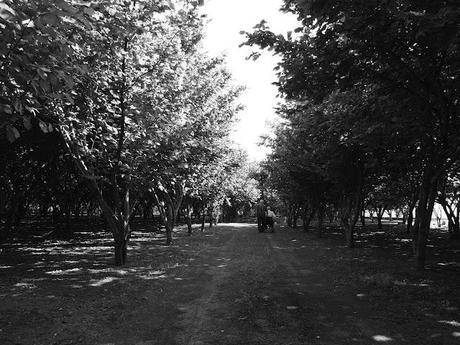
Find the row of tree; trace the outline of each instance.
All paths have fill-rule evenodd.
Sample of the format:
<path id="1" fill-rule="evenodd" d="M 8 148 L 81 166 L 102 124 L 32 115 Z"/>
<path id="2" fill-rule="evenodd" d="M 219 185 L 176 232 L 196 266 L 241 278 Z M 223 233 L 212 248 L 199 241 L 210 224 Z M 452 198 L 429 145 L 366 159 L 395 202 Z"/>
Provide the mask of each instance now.
<path id="1" fill-rule="evenodd" d="M 437 201 L 444 207 L 452 236 L 459 235 L 460 107 L 459 90 L 460 54 L 460 5 L 457 1 L 391 0 L 351 0 L 345 1 L 311 0 L 285 0 L 284 10 L 296 14 L 301 25 L 286 37 L 274 34 L 262 21 L 247 37 L 247 44 L 273 50 L 282 57 L 278 67 L 278 88 L 287 101 L 277 109 L 282 119 L 276 126 L 274 138 L 266 140 L 273 151 L 266 163 L 266 179 L 287 203 L 291 215 L 300 214 L 307 229 L 311 218 L 316 214 L 320 232 L 325 212 L 336 213 L 343 226 L 348 246 L 353 247 L 355 225 L 365 210 L 375 210 L 380 217 L 386 209 L 400 210 L 408 217 L 418 269 L 424 269 L 425 251 L 434 206 Z"/>
<path id="2" fill-rule="evenodd" d="M 75 0 L 5 0 L 0 5 L 0 110 L 1 116 L 0 127 L 6 135 L 1 137 L 0 202 L 4 237 L 27 212 L 34 211 L 45 213 L 51 209 L 68 215 L 101 212 L 114 237 L 116 265 L 125 264 L 133 217 L 142 206 L 145 214 L 153 205 L 159 211 L 166 229 L 167 243 L 171 243 L 177 215 L 182 206 L 190 217 L 193 207 L 212 214 L 212 208 L 222 205 L 228 196 L 245 160 L 244 154 L 232 146 L 229 137 L 231 126 L 240 107 L 236 101 L 242 89 L 234 85 L 222 59 L 207 57 L 200 49 L 203 21 L 197 10 L 198 1 L 126 0 L 79 1 Z"/>

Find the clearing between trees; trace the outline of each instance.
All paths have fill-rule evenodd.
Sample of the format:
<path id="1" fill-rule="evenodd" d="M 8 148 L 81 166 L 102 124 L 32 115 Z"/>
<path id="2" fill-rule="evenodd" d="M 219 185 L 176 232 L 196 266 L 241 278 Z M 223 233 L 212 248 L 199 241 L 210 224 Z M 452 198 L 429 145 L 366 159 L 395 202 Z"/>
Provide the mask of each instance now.
<path id="1" fill-rule="evenodd" d="M 236 223 L 224 224 L 188 237 L 184 228 L 178 228 L 176 243 L 171 246 L 164 246 L 164 233 L 155 233 L 134 229 L 129 249 L 132 254 L 124 267 L 114 267 L 110 234 L 95 231 L 77 233 L 74 239 L 67 241 L 48 240 L 43 243 L 20 243 L 5 248 L 1 254 L 0 277 L 0 344 L 127 344 L 179 344 L 223 344 L 292 344 L 458 344 L 460 339 L 459 298 L 459 251 L 441 235 L 435 236 L 429 245 L 432 259 L 423 274 L 414 272 L 407 263 L 411 254 L 410 241 L 400 236 L 397 227 L 389 228 L 384 232 L 372 231 L 371 227 L 357 238 L 357 248 L 350 249 L 342 245 L 335 228 L 327 228 L 322 239 L 296 229 L 278 228 L 274 234 L 258 233 L 255 224 Z"/>

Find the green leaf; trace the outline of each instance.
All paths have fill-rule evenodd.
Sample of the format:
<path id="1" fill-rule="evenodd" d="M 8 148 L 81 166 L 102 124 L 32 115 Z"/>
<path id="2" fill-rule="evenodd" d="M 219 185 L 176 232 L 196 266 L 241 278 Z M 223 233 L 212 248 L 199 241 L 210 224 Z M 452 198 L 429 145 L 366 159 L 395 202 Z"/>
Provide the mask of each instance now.
<path id="1" fill-rule="evenodd" d="M 83 10 L 84 12 L 85 13 L 90 16 L 93 16 L 95 13 L 94 9 L 90 7 L 88 7 Z"/>
<path id="2" fill-rule="evenodd" d="M 44 133 L 48 133 L 48 128 L 47 124 L 40 120 L 39 122 L 39 126 L 42 132 Z"/>
<path id="3" fill-rule="evenodd" d="M 0 111 L 5 113 L 8 114 L 12 114 L 12 110 L 10 105 L 8 104 L 0 104 Z"/>
<path id="4" fill-rule="evenodd" d="M 61 1 L 57 1 L 57 6 L 63 10 L 64 11 L 69 13 L 74 14 L 78 12 L 78 9 L 72 6 L 65 1 L 63 0 L 59 0 Z"/>
<path id="5" fill-rule="evenodd" d="M 14 126 L 9 125 L 7 126 L 6 127 L 6 133 L 8 141 L 11 143 L 18 139 L 20 137 L 20 133 L 19 132 Z"/>
<path id="6" fill-rule="evenodd" d="M 51 13 L 47 13 L 41 17 L 41 20 L 42 24 L 53 26 L 55 26 L 59 23 L 59 19 L 57 15 Z"/>
<path id="7" fill-rule="evenodd" d="M 171 10 L 175 10 L 175 8 L 176 8 L 174 3 L 170 0 L 166 2 L 169 4 L 167 4 L 168 6 Z"/>
<path id="8" fill-rule="evenodd" d="M 16 13 L 15 12 L 13 9 L 4 3 L 0 3 L 0 18 L 6 21 L 12 22 L 13 21 L 14 21 Z"/>
<path id="9" fill-rule="evenodd" d="M 26 129 L 26 130 L 30 130 L 32 127 L 31 118 L 27 116 L 26 116 L 24 117 L 23 118 L 23 124 Z"/>

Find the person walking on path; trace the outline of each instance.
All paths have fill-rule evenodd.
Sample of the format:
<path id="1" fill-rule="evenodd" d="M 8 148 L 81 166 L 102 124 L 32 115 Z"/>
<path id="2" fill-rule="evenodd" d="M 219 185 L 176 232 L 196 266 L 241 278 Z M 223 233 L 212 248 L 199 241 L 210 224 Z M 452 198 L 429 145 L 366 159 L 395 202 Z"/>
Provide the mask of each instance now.
<path id="1" fill-rule="evenodd" d="M 272 233 L 273 231 L 274 233 L 274 223 L 276 216 L 276 215 L 271 209 L 268 205 L 267 207 L 266 218 L 265 223 L 266 221 L 266 226 L 270 227 Z"/>
<path id="2" fill-rule="evenodd" d="M 256 214 L 257 218 L 258 230 L 259 232 L 263 232 L 265 227 L 266 207 L 263 201 L 263 199 L 260 199 L 256 206 Z"/>

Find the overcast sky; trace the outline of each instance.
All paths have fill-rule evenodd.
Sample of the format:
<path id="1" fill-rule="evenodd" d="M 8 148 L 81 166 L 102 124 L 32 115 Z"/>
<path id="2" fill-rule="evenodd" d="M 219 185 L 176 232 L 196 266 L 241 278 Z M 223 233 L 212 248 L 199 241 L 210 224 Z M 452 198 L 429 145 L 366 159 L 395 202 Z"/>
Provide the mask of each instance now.
<path id="1" fill-rule="evenodd" d="M 206 50 L 212 55 L 226 54 L 227 66 L 232 73 L 236 82 L 241 85 L 246 86 L 246 90 L 239 101 L 247 108 L 239 114 L 240 120 L 235 129 L 234 140 L 247 150 L 250 158 L 257 160 L 263 159 L 267 153 L 265 149 L 257 145 L 260 136 L 269 132 L 268 122 L 273 121 L 275 114 L 274 108 L 279 100 L 276 96 L 277 90 L 273 83 L 277 78 L 273 70 L 278 59 L 265 51 L 257 61 L 244 59 L 256 48 L 245 47 L 239 48 L 240 44 L 244 41 L 244 36 L 239 31 L 251 31 L 251 28 L 263 19 L 267 21 L 270 28 L 277 33 L 285 34 L 296 27 L 295 16 L 279 12 L 283 0 L 206 0 L 202 10 L 208 17 L 209 22 L 206 28 L 206 36 L 203 43 Z"/>

